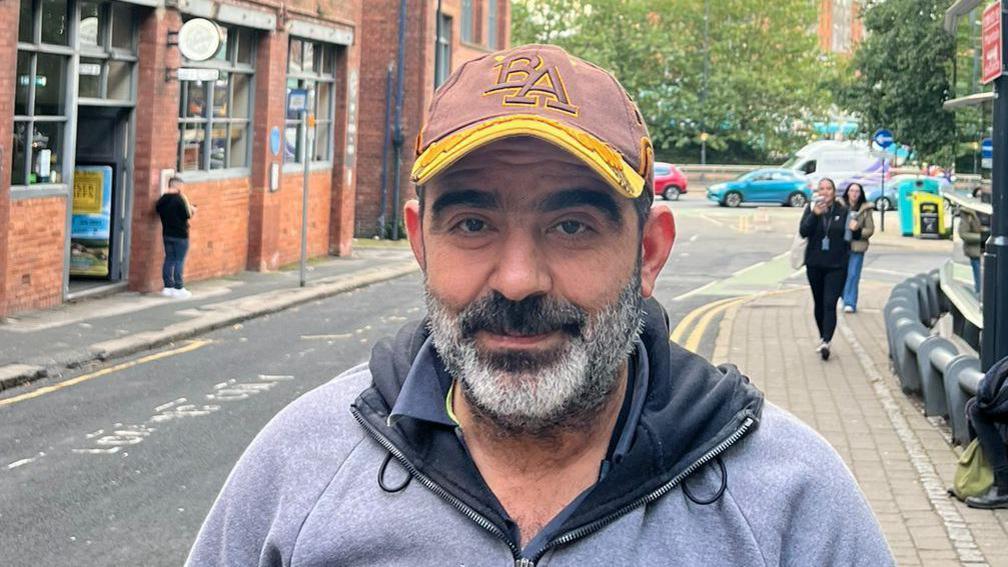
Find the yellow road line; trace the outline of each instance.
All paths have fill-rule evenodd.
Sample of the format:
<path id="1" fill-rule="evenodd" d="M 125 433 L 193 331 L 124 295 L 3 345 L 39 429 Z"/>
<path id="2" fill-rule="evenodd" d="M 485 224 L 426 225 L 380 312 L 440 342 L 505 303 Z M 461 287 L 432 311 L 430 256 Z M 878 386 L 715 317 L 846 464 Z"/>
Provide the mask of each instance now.
<path id="1" fill-rule="evenodd" d="M 700 343 L 707 328 L 715 316 L 724 311 L 749 299 L 749 296 L 738 298 L 732 298 L 733 301 L 724 302 L 708 310 L 696 325 L 683 346 L 688 350 L 696 353 Z"/>
<path id="2" fill-rule="evenodd" d="M 122 363 L 52 385 L 40 388 L 30 392 L 9 398 L 0 400 L 0 407 L 11 405 L 18 402 L 34 398 L 95 378 L 174 355 L 192 351 L 211 343 L 211 340 L 194 340 L 181 347 L 145 356 L 138 359 Z"/>
<path id="3" fill-rule="evenodd" d="M 737 297 L 730 297 L 719 300 L 700 306 L 689 313 L 681 320 L 670 334 L 670 342 L 679 343 L 693 321 L 699 317 L 709 309 L 715 308 L 723 304 L 737 300 Z"/>

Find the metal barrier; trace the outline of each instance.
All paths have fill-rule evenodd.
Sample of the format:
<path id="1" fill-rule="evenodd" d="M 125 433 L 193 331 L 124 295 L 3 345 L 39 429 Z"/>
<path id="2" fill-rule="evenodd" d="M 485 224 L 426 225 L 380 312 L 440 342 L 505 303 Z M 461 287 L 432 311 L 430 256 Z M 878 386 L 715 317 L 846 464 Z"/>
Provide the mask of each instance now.
<path id="1" fill-rule="evenodd" d="M 960 291 L 952 288 L 953 282 L 948 276 L 951 270 L 946 268 L 916 275 L 895 286 L 883 310 L 884 319 L 891 362 L 904 392 L 908 394 L 920 394 L 923 398 L 925 416 L 946 416 L 952 429 L 953 439 L 956 443 L 966 443 L 970 439 L 965 409 L 966 400 L 975 395 L 981 376 L 979 358 L 961 353 L 952 341 L 932 334 L 931 328 L 943 314 L 948 312 L 961 313 L 966 307 L 956 307 L 963 302 Z"/>

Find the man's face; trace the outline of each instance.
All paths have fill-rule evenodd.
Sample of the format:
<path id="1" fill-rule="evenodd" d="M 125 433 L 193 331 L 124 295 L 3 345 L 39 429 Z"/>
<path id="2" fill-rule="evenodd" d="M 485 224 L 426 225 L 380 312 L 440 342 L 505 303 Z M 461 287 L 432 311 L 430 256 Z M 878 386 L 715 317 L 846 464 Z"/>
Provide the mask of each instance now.
<path id="1" fill-rule="evenodd" d="M 617 194 L 579 159 L 549 144 L 528 137 L 496 142 L 467 156 L 425 187 L 425 208 L 421 223 L 409 222 L 411 242 L 425 272 L 432 335 L 438 351 L 452 375 L 461 382 L 467 401 L 504 430 L 526 433 L 542 432 L 560 426 L 573 426 L 607 400 L 640 326 L 642 295 L 639 223 L 631 201 Z"/>

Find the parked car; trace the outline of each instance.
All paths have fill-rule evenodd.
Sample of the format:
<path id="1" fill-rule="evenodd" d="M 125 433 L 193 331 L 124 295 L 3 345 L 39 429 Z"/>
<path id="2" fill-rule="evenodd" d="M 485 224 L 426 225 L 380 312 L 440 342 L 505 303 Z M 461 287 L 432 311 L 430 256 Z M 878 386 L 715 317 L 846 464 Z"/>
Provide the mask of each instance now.
<path id="1" fill-rule="evenodd" d="M 874 203 L 876 210 L 898 210 L 899 190 L 901 186 L 907 183 L 914 183 L 920 180 L 929 190 L 937 190 L 939 195 L 951 185 L 946 177 L 932 177 L 909 174 L 899 174 L 885 181 L 884 194 L 881 186 L 865 187 L 866 200 Z"/>
<path id="2" fill-rule="evenodd" d="M 678 168 L 671 164 L 660 162 L 655 162 L 654 167 L 654 186 L 655 196 L 662 196 L 665 200 L 670 200 L 674 199 L 678 200 L 679 196 L 687 192 L 687 180 L 685 175 Z"/>
<path id="3" fill-rule="evenodd" d="M 776 203 L 794 207 L 803 207 L 812 197 L 812 183 L 797 175 L 791 169 L 775 168 L 763 168 L 744 174 L 736 180 L 712 185 L 707 192 L 707 198 L 722 206 L 737 207 L 744 202 L 765 203 Z"/>

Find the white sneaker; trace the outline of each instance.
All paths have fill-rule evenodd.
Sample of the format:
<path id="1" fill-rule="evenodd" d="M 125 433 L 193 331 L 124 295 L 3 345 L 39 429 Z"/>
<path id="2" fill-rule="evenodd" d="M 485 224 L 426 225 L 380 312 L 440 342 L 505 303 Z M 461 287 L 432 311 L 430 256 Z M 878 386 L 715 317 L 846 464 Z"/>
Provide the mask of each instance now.
<path id="1" fill-rule="evenodd" d="M 184 299 L 191 297 L 192 293 L 188 290 L 184 288 L 174 290 L 174 297 Z"/>
<path id="2" fill-rule="evenodd" d="M 175 289 L 166 287 L 161 290 L 161 295 L 167 297 L 175 297 Z"/>
<path id="3" fill-rule="evenodd" d="M 849 305 L 848 305 L 844 307 L 843 310 L 846 313 L 852 313 L 854 312 L 854 308 Z"/>

